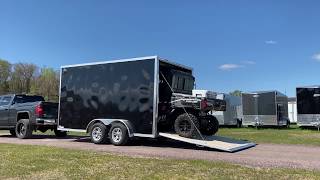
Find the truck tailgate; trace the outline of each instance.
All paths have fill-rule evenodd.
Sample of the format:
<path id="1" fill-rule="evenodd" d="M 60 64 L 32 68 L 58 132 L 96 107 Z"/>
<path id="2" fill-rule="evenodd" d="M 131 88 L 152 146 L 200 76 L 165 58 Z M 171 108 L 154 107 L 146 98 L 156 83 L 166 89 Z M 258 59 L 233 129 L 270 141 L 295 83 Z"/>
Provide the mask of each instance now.
<path id="1" fill-rule="evenodd" d="M 43 118 L 50 119 L 57 119 L 58 117 L 58 103 L 48 102 L 41 102 L 41 104 L 40 104 L 44 112 L 43 113 Z"/>

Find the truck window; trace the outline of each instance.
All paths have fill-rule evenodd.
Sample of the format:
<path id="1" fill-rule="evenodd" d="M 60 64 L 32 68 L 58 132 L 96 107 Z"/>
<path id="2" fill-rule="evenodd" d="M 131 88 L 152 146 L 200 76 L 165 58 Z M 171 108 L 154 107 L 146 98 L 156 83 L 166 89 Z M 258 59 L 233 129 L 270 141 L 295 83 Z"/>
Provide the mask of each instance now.
<path id="1" fill-rule="evenodd" d="M 10 102 L 12 97 L 8 96 L 4 96 L 0 101 L 0 106 L 10 105 L 9 104 Z"/>
<path id="2" fill-rule="evenodd" d="M 31 96 L 21 95 L 17 95 L 15 98 L 15 103 L 22 103 L 33 102 L 44 101 L 44 98 L 41 96 Z"/>

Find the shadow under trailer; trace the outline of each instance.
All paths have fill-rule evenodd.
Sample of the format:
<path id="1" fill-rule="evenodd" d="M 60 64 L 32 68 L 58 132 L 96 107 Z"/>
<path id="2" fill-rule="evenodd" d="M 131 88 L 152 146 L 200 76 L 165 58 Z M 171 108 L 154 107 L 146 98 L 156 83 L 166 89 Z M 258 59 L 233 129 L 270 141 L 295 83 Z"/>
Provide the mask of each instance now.
<path id="1" fill-rule="evenodd" d="M 58 120 L 58 130 L 65 131 L 76 131 L 89 133 L 92 142 L 98 144 L 104 143 L 108 141 L 115 145 L 125 145 L 132 137 L 143 137 L 156 138 L 160 136 L 198 145 L 229 151 L 234 151 L 253 146 L 255 144 L 241 141 L 234 141 L 213 135 L 218 131 L 219 125 L 218 120 L 208 113 L 213 110 L 224 111 L 226 106 L 226 101 L 217 99 L 204 97 L 199 98 L 192 95 L 195 79 L 192 73 L 192 69 L 188 67 L 167 61 L 156 56 L 93 63 L 63 66 L 61 67 L 59 111 Z"/>

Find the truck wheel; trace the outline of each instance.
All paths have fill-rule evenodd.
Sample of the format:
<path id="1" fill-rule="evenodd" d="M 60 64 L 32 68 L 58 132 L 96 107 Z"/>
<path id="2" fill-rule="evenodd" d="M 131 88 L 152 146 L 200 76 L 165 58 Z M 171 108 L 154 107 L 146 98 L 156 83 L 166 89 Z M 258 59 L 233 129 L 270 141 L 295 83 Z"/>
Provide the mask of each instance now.
<path id="1" fill-rule="evenodd" d="M 16 132 L 15 129 L 10 129 L 10 133 L 12 136 L 16 136 Z"/>
<path id="2" fill-rule="evenodd" d="M 90 132 L 91 141 L 96 144 L 103 144 L 107 142 L 107 135 L 106 137 L 107 128 L 104 124 L 100 123 L 94 123 L 96 124 L 92 125 Z"/>
<path id="3" fill-rule="evenodd" d="M 129 137 L 128 135 L 128 131 L 126 127 L 121 123 L 114 123 L 111 128 L 111 129 L 109 133 L 110 142 L 115 145 L 117 146 L 121 145 L 125 145 L 128 141 Z"/>
<path id="4" fill-rule="evenodd" d="M 211 116 L 207 116 L 205 117 L 207 121 L 207 122 L 206 126 L 201 128 L 201 133 L 204 135 L 213 135 L 217 133 L 219 128 L 219 123 L 217 119 L 215 118 L 217 117 Z"/>
<path id="5" fill-rule="evenodd" d="M 55 128 L 54 131 L 54 132 L 57 138 L 58 137 L 66 137 L 67 135 L 67 131 L 61 131 Z"/>
<path id="6" fill-rule="evenodd" d="M 15 132 L 17 137 L 21 139 L 23 139 L 30 138 L 32 135 L 32 127 L 31 127 L 29 119 L 22 119 L 18 121 L 16 127 Z"/>
<path id="7" fill-rule="evenodd" d="M 176 118 L 174 125 L 175 132 L 179 134 L 179 135 L 183 137 L 190 138 L 194 136 L 198 135 L 197 127 L 199 130 L 199 122 L 197 118 L 197 117 L 192 114 L 189 114 L 185 113 L 180 115 Z"/>

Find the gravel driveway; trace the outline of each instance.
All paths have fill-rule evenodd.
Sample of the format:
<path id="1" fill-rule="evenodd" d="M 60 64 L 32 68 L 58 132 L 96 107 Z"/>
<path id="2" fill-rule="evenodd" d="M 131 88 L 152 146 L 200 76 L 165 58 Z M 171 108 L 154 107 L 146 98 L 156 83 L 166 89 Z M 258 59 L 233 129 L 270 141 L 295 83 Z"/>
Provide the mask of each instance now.
<path id="1" fill-rule="evenodd" d="M 142 139 L 135 141 L 130 145 L 126 146 L 116 146 L 108 144 L 102 145 L 96 145 L 90 142 L 90 139 L 86 137 L 70 137 L 62 139 L 56 139 L 55 136 L 36 135 L 31 139 L 25 139 L 23 140 L 1 134 L 0 137 L 0 143 L 36 145 L 42 145 L 58 147 L 71 149 L 86 150 L 133 156 L 135 156 L 169 158 L 180 159 L 197 159 L 213 161 L 222 161 L 254 167 L 285 167 L 292 168 L 315 169 L 320 170 L 320 147 L 313 146 L 293 145 L 260 144 L 255 147 L 234 153 L 221 152 L 204 148 L 198 147 L 184 143 L 168 140 L 170 141 L 162 140 Z"/>

